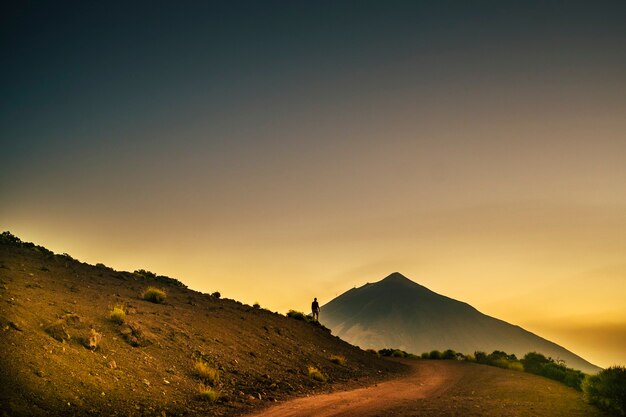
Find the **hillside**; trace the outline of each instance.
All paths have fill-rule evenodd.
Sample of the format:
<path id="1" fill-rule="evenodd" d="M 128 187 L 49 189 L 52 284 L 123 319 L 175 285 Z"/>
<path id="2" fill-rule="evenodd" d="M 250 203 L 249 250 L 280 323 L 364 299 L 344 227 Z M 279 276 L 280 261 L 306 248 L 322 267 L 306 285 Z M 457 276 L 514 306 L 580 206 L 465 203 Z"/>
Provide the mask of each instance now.
<path id="1" fill-rule="evenodd" d="M 318 392 L 370 384 L 385 377 L 404 372 L 402 365 L 382 360 L 342 341 L 323 328 L 262 309 L 190 290 L 177 280 L 144 272 L 134 273 L 116 271 L 103 265 L 92 266 L 19 240 L 6 233 L 0 236 L 0 411 L 10 416 L 33 415 L 168 415 L 237 415 L 257 409 L 275 401 Z M 198 360 L 219 371 L 219 380 L 213 383 L 222 396 L 214 403 L 204 400 L 199 395 L 200 380 L 193 369 Z M 167 296 L 163 304 L 153 303 L 142 299 L 141 294 L 150 285 L 166 290 Z M 108 317 L 115 305 L 122 305 L 126 312 L 125 323 L 117 324 Z M 325 384 L 308 377 L 308 365 L 316 366 L 329 378 Z M 344 355 L 346 364 L 331 363 L 330 355 Z"/>
<path id="2" fill-rule="evenodd" d="M 425 351 L 452 349 L 459 352 L 470 353 L 481 351 L 501 350 L 519 355 L 534 351 L 565 361 L 568 366 L 590 373 L 599 372 L 599 368 L 564 348 L 519 327 L 481 313 L 470 305 L 438 294 L 412 281 L 398 273 L 393 273 L 381 281 L 350 290 L 334 299 L 322 307 L 322 322 L 341 338 L 364 348 L 394 347 L 418 354 Z"/>

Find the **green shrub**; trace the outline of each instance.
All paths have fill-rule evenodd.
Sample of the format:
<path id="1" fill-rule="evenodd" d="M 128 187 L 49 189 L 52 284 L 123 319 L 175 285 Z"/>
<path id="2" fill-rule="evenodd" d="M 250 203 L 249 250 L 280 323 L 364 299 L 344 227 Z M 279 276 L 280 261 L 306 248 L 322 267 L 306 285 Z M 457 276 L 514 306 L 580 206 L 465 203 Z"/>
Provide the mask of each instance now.
<path id="1" fill-rule="evenodd" d="M 403 351 L 398 349 L 394 349 L 391 354 L 392 358 L 393 357 L 403 358 L 406 357 L 406 352 Z"/>
<path id="2" fill-rule="evenodd" d="M 331 355 L 329 359 L 333 363 L 344 366 L 346 365 L 346 360 L 344 356 L 340 355 Z"/>
<path id="3" fill-rule="evenodd" d="M 581 391 L 582 382 L 585 376 L 582 372 L 568 367 L 561 363 L 558 363 L 552 359 L 536 352 L 531 352 L 526 354 L 521 361 L 526 372 L 528 372 L 546 377 L 563 383 L 566 385 Z"/>
<path id="4" fill-rule="evenodd" d="M 198 390 L 199 398 L 205 401 L 212 403 L 216 402 L 220 397 L 220 392 L 211 387 L 206 386 L 204 385 L 200 385 Z"/>
<path id="5" fill-rule="evenodd" d="M 165 291 L 161 289 L 154 287 L 148 287 L 142 295 L 142 299 L 155 303 L 163 303 L 167 295 Z"/>
<path id="6" fill-rule="evenodd" d="M 517 361 L 512 361 L 508 363 L 508 369 L 515 371 L 523 372 L 524 370 L 524 368 L 521 362 Z"/>
<path id="7" fill-rule="evenodd" d="M 552 361 L 546 357 L 542 354 L 535 352 L 528 352 L 521 361 L 523 365 L 526 372 L 537 374 L 541 374 L 543 367 Z"/>
<path id="8" fill-rule="evenodd" d="M 201 379 L 206 383 L 204 384 L 209 384 L 215 386 L 219 381 L 219 371 L 209 365 L 205 362 L 201 360 L 197 360 L 195 363 L 194 368 L 195 375 Z"/>
<path id="9" fill-rule="evenodd" d="M 308 366 L 308 376 L 313 379 L 320 382 L 325 382 L 327 381 L 327 377 L 318 369 L 317 368 L 312 366 Z"/>
<path id="10" fill-rule="evenodd" d="M 452 349 L 448 349 L 441 354 L 441 359 L 448 360 L 456 359 L 456 352 L 453 350 Z"/>
<path id="11" fill-rule="evenodd" d="M 436 350 L 434 350 L 429 353 L 429 359 L 442 359 L 442 355 L 440 351 Z"/>
<path id="12" fill-rule="evenodd" d="M 110 320 L 118 324 L 120 324 L 124 323 L 126 317 L 126 313 L 123 306 L 119 305 L 117 305 L 110 311 L 109 316 Z"/>
<path id="13" fill-rule="evenodd" d="M 305 321 L 309 321 L 307 317 L 304 313 L 294 310 L 289 310 L 286 316 L 297 320 Z"/>
<path id="14" fill-rule="evenodd" d="M 612 414 L 622 416 L 626 416 L 626 367 L 620 366 L 612 366 L 602 371 L 596 375 L 587 376 L 582 385 L 585 397 L 590 402 L 608 411 Z"/>

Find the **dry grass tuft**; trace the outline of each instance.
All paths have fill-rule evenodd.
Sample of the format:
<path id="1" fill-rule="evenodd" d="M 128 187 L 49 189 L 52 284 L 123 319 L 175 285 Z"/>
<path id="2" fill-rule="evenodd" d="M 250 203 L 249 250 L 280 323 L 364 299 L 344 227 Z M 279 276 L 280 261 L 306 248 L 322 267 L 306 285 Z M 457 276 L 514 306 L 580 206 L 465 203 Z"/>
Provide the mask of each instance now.
<path id="1" fill-rule="evenodd" d="M 200 385 L 199 388 L 198 392 L 199 394 L 199 398 L 205 401 L 212 403 L 216 402 L 220 397 L 220 392 L 211 387 L 209 387 L 205 385 Z"/>
<path id="2" fill-rule="evenodd" d="M 110 320 L 118 324 L 123 324 L 125 321 L 126 317 L 126 313 L 123 306 L 117 305 L 110 311 L 109 316 Z"/>
<path id="3" fill-rule="evenodd" d="M 155 303 L 163 303 L 167 296 L 166 292 L 164 290 L 154 287 L 148 287 L 142 295 L 142 299 Z"/>
<path id="4" fill-rule="evenodd" d="M 318 369 L 312 366 L 308 366 L 308 376 L 314 380 L 321 382 L 325 382 L 327 381 L 327 377 Z"/>
<path id="5" fill-rule="evenodd" d="M 346 360 L 344 356 L 340 355 L 331 355 L 329 359 L 333 363 L 344 366 L 346 365 Z"/>
<path id="6" fill-rule="evenodd" d="M 196 360 L 194 367 L 195 375 L 201 379 L 206 383 L 215 386 L 219 380 L 219 371 L 209 365 L 205 362 L 201 360 Z"/>

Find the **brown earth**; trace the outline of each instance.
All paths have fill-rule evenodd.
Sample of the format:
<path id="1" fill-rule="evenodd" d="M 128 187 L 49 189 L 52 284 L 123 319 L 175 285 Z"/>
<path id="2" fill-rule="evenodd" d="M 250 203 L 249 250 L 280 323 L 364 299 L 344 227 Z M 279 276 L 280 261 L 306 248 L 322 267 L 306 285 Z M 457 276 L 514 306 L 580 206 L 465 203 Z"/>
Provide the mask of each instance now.
<path id="1" fill-rule="evenodd" d="M 0 235 L 0 414 L 13 416 L 30 415 L 159 415 L 238 415 L 279 400 L 331 391 L 341 388 L 365 386 L 407 371 L 403 365 L 380 359 L 331 335 L 327 329 L 262 309 L 190 290 L 171 278 L 115 271 L 102 265 L 94 266 Z M 201 381 L 194 373 L 195 362 L 200 359 L 219 371 L 219 381 L 213 385 L 222 395 L 216 403 L 202 400 L 198 392 Z M 168 293 L 165 303 L 157 304 L 143 300 L 140 295 L 149 286 L 161 287 Z M 123 305 L 127 314 L 124 325 L 110 321 L 109 313 L 115 305 Z M 308 365 L 316 366 L 328 377 L 326 384 L 308 377 Z M 344 365 L 331 363 L 330 355 L 343 355 L 347 361 Z"/>
<path id="2" fill-rule="evenodd" d="M 162 416 L 174 415 L 233 416 L 265 410 L 267 416 L 307 415 L 412 416 L 459 415 L 514 416 L 601 416 L 597 410 L 582 402 L 580 393 L 555 382 L 537 376 L 468 363 L 445 361 L 387 361 L 340 340 L 324 328 L 255 307 L 193 291 L 174 279 L 146 274 L 115 271 L 103 265 L 92 266 L 3 234 L 0 238 L 0 411 L 2 416 L 81 416 L 85 415 Z M 201 381 L 193 369 L 198 359 L 219 371 L 219 379 L 212 386 L 222 394 L 216 402 L 203 401 L 198 391 Z M 168 292 L 164 304 L 154 304 L 140 297 L 147 286 L 156 286 Z M 108 315 L 115 305 L 123 305 L 127 314 L 124 324 L 114 323 Z M 322 371 L 329 380 L 321 383 L 308 376 L 307 367 L 313 365 Z M 331 362 L 331 355 L 345 356 L 345 365 Z M 267 408 L 278 403 L 278 408 Z"/>
<path id="3" fill-rule="evenodd" d="M 411 374 L 364 388 L 292 400 L 253 414 L 248 417 L 333 417 L 418 416 L 422 417 L 437 416 L 491 416 L 497 417 L 538 416 L 597 417 L 605 415 L 594 407 L 584 402 L 580 393 L 559 383 L 535 375 L 465 362 L 427 360 L 404 361 L 411 369 Z"/>

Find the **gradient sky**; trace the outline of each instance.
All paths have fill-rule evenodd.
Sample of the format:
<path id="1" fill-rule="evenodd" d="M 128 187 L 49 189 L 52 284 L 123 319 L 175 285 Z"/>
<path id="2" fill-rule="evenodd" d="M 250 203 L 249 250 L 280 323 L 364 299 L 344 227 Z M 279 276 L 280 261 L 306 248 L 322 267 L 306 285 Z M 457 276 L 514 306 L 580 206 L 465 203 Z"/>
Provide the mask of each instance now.
<path id="1" fill-rule="evenodd" d="M 59 252 L 66 252 L 81 260 L 127 270 L 142 268 L 178 278 L 190 287 L 278 310 L 307 310 L 313 295 L 324 303 L 347 290 L 398 271 L 437 292 L 470 303 L 483 312 L 524 327 L 561 344 L 598 365 L 626 364 L 626 57 L 626 7 L 623 1 L 368 2 L 364 1 L 204 2 L 175 7 L 173 2 L 14 2 L 0 13 L 1 76 L 0 127 L 0 228 Z"/>

